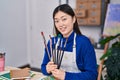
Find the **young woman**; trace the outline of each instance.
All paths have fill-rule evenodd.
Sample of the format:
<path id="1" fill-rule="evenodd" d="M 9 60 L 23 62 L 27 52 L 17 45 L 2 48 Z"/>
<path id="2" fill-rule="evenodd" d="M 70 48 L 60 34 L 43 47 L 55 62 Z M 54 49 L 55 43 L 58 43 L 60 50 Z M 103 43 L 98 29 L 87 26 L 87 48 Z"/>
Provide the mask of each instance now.
<path id="1" fill-rule="evenodd" d="M 53 13 L 54 27 L 55 27 L 56 35 L 61 35 L 61 37 L 60 37 L 57 36 L 52 38 L 52 43 L 56 42 L 56 46 L 60 42 L 62 46 L 61 50 L 64 50 L 64 54 L 62 58 L 61 66 L 60 67 L 55 60 L 50 60 L 48 56 L 47 52 L 45 49 L 45 53 L 42 65 L 41 66 L 41 70 L 44 75 L 51 75 L 55 77 L 56 79 L 61 80 L 96 80 L 97 78 L 97 68 L 95 52 L 93 47 L 90 41 L 86 36 L 82 35 L 79 29 L 79 28 L 75 14 L 72 8 L 67 4 L 62 4 L 55 8 L 55 9 Z M 47 45 L 50 52 L 50 40 Z M 54 44 L 52 44 L 52 49 L 54 46 Z M 59 66 L 60 68 L 57 67 Z M 60 38 L 60 40 L 58 39 Z M 65 42 L 67 41 L 67 43 Z M 66 43 L 66 46 L 65 44 Z"/>

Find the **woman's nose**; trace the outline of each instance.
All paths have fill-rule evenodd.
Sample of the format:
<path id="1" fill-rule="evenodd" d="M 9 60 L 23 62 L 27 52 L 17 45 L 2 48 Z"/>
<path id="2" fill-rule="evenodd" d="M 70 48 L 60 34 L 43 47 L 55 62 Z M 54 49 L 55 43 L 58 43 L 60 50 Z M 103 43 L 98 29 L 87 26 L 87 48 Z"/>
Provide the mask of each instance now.
<path id="1" fill-rule="evenodd" d="M 64 24 L 60 19 L 59 24 L 59 25 L 61 28 Z"/>

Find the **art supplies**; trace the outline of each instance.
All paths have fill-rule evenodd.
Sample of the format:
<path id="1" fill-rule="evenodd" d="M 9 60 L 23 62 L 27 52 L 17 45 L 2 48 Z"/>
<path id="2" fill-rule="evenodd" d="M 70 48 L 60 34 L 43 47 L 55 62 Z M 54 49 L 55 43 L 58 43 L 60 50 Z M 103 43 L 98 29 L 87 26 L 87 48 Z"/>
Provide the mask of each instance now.
<path id="1" fill-rule="evenodd" d="M 10 75 L 12 80 L 15 80 L 17 79 L 20 80 L 18 79 L 23 80 L 27 80 L 25 79 L 29 80 L 28 79 L 30 80 L 30 69 L 29 68 L 26 68 L 22 69 L 10 70 Z"/>
<path id="2" fill-rule="evenodd" d="M 51 61 L 53 61 L 53 53 L 52 44 L 52 40 L 51 35 L 49 35 L 50 39 L 50 49 L 51 57 Z"/>
<path id="3" fill-rule="evenodd" d="M 43 77 L 37 80 L 54 80 L 56 79 L 52 76 L 46 76 L 44 77 Z"/>
<path id="4" fill-rule="evenodd" d="M 43 32 L 41 32 L 42 37 L 43 37 L 45 48 L 48 54 L 49 60 L 50 58 L 50 54 L 47 47 L 46 42 L 46 40 Z"/>
<path id="5" fill-rule="evenodd" d="M 51 36 L 49 35 L 50 38 L 50 45 L 49 46 L 50 46 L 50 50 L 49 51 L 47 45 L 46 44 L 45 36 L 44 35 L 43 32 L 41 32 L 42 36 L 43 36 L 44 44 L 45 45 L 45 49 L 46 49 L 47 53 L 50 60 L 53 61 L 55 64 L 58 65 L 58 70 L 60 68 L 62 60 L 64 54 L 64 51 L 66 47 L 66 44 L 67 44 L 67 38 L 63 46 L 63 38 L 61 37 L 61 35 L 56 36 L 59 38 L 56 40 L 55 37 L 52 39 Z M 52 41 L 53 40 L 53 41 Z"/>
<path id="6" fill-rule="evenodd" d="M 9 72 L 11 71 L 3 71 L 1 72 L 0 73 L 0 80 L 10 80 L 10 76 Z"/>
<path id="7" fill-rule="evenodd" d="M 60 63 L 58 65 L 58 70 L 60 68 L 62 60 L 64 53 L 64 51 L 66 47 L 67 41 L 69 39 L 66 39 L 64 46 L 64 48 L 61 55 L 60 56 Z"/>
<path id="8" fill-rule="evenodd" d="M 25 68 L 23 69 L 14 69 L 8 70 L 1 72 L 0 73 L 0 80 L 30 80 L 33 76 L 37 75 L 32 71 L 31 72 L 29 68 Z"/>

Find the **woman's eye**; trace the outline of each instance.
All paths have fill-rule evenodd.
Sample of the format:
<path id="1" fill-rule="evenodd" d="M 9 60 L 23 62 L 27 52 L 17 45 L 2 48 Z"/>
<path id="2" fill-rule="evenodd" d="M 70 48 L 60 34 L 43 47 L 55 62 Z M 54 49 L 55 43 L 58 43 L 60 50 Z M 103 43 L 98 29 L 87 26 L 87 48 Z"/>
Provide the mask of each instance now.
<path id="1" fill-rule="evenodd" d="M 68 20 L 67 19 L 67 18 L 63 18 L 62 21 Z"/>
<path id="2" fill-rule="evenodd" d="M 56 20 L 57 21 L 53 21 L 56 23 L 60 22 Z"/>

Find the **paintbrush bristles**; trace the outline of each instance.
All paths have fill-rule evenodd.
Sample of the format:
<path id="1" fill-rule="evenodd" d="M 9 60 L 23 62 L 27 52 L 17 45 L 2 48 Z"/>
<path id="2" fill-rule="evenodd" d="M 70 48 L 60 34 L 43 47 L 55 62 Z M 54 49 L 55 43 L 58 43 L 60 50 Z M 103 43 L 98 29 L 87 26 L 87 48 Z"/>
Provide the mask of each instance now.
<path id="1" fill-rule="evenodd" d="M 44 42 L 46 42 L 46 40 L 43 32 L 41 32 L 41 34 L 43 38 Z"/>

